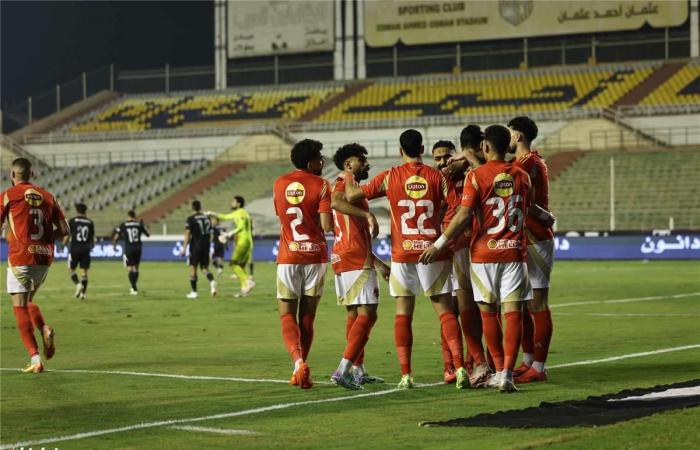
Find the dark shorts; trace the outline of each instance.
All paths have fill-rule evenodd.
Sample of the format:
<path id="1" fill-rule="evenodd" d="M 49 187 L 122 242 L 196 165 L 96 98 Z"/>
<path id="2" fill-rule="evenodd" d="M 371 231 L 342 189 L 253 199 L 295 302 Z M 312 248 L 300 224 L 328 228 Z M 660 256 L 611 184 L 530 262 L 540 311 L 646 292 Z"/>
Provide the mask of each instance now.
<path id="1" fill-rule="evenodd" d="M 91 262 L 90 249 L 77 249 L 75 250 L 71 250 L 69 257 L 69 264 L 70 270 L 75 270 L 78 266 L 82 269 L 89 269 Z"/>
<path id="2" fill-rule="evenodd" d="M 129 250 L 127 249 L 124 254 L 124 262 L 125 266 L 138 266 L 140 263 L 142 253 L 141 249 L 135 250 Z"/>
<path id="3" fill-rule="evenodd" d="M 209 266 L 210 260 L 209 253 L 209 249 L 190 249 L 190 252 L 188 262 L 188 266 L 194 266 L 205 267 Z"/>
<path id="4" fill-rule="evenodd" d="M 215 258 L 224 258 L 225 252 L 225 247 L 221 246 L 223 247 L 217 248 L 215 245 L 212 257 Z"/>

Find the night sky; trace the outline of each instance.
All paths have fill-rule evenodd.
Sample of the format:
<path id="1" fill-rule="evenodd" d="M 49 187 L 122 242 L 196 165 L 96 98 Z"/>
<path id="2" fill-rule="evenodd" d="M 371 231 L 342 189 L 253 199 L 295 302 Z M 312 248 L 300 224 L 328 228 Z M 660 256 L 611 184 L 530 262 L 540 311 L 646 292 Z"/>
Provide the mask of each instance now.
<path id="1" fill-rule="evenodd" d="M 212 0 L 167 2 L 74 1 L 70 2 L 9 1 L 1 0 L 0 5 L 1 52 L 0 71 L 0 105 L 11 105 L 55 87 L 56 83 L 79 77 L 80 73 L 112 64 L 121 69 L 143 69 L 161 67 L 168 62 L 171 66 L 214 65 L 213 40 L 213 23 L 214 5 Z"/>

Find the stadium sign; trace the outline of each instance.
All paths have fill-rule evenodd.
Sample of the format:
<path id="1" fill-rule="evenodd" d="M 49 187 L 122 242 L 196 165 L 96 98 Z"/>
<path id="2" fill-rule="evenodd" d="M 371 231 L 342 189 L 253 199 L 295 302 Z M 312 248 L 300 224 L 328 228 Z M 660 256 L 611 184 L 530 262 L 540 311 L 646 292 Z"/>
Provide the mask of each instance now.
<path id="1" fill-rule="evenodd" d="M 334 37 L 334 24 L 333 1 L 262 1 L 228 0 L 228 58 L 265 55 L 324 51 L 333 51 Z"/>
<path id="2" fill-rule="evenodd" d="M 365 2 L 365 36 L 367 44 L 373 47 L 393 46 L 399 41 L 409 45 L 519 38 L 539 36 L 630 30 L 638 29 L 646 23 L 658 28 L 678 26 L 685 22 L 688 16 L 688 2 L 684 0 L 645 1 L 633 0 L 614 2 L 607 0 L 581 1 L 559 0 L 545 1 L 523 0 L 475 1 L 426 1 L 381 0 Z"/>

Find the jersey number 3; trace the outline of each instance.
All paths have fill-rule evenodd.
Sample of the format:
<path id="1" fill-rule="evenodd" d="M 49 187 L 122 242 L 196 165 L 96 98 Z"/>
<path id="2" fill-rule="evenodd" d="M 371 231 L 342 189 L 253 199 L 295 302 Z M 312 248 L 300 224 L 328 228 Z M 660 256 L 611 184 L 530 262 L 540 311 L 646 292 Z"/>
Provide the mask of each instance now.
<path id="1" fill-rule="evenodd" d="M 43 221 L 44 217 L 43 210 L 36 208 L 31 208 L 29 211 L 30 216 L 32 216 L 33 224 L 36 228 L 36 233 L 31 233 L 29 238 L 33 241 L 37 241 L 41 239 L 44 234 L 44 230 Z"/>
<path id="2" fill-rule="evenodd" d="M 512 195 L 508 201 L 508 210 L 507 214 L 508 218 L 508 228 L 511 232 L 515 233 L 522 229 L 523 223 L 523 210 L 515 205 L 522 203 L 523 199 L 521 195 Z M 487 234 L 495 234 L 501 232 L 506 225 L 506 217 L 505 219 L 506 206 L 504 200 L 500 197 L 492 197 L 485 201 L 486 205 L 495 205 L 495 209 L 492 211 L 492 215 L 498 219 L 497 225 L 487 229 Z"/>

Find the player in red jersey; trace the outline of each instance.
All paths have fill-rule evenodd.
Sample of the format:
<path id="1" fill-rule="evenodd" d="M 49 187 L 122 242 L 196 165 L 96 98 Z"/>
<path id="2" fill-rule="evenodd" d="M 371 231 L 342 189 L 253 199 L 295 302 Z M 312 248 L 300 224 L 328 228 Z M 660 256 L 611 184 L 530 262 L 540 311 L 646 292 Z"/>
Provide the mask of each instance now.
<path id="1" fill-rule="evenodd" d="M 362 384 L 385 382 L 381 378 L 369 375 L 364 366 L 364 349 L 373 326 L 377 319 L 377 310 L 379 302 L 379 288 L 375 268 L 379 270 L 382 276 L 388 281 L 390 268 L 375 256 L 372 251 L 372 238 L 377 236 L 378 230 L 376 219 L 369 211 L 369 206 L 366 198 L 351 204 L 345 200 L 345 173 L 352 177 L 354 183 L 367 179 L 370 167 L 366 157 L 368 151 L 360 144 L 348 144 L 338 149 L 334 156 L 333 161 L 341 172 L 334 185 L 332 195 L 332 203 L 335 228 L 335 239 L 331 260 L 335 276 L 335 282 L 338 305 L 345 305 L 347 309 L 346 334 L 347 343 L 340 364 L 331 377 L 333 382 L 349 389 L 362 389 Z"/>
<path id="2" fill-rule="evenodd" d="M 469 249 L 470 229 L 450 242 L 450 250 L 453 260 L 452 281 L 463 334 L 467 345 L 467 370 L 473 369 L 470 374 L 470 385 L 477 386 L 484 382 L 490 371 L 489 367 L 486 361 L 482 340 L 482 328 L 481 319 L 478 307 L 474 301 L 469 272 Z M 448 161 L 455 153 L 455 148 L 451 141 L 439 141 L 433 147 L 433 157 L 437 168 L 444 172 L 450 188 L 448 200 L 448 208 L 444 215 L 442 228 L 444 232 L 460 206 L 467 165 L 463 165 L 457 170 L 447 171 Z M 479 146 L 484 136 L 479 126 L 469 125 L 463 129 L 460 135 L 460 144 L 463 150 L 474 150 L 474 157 L 480 152 Z M 451 371 L 447 364 L 451 362 L 446 351 L 446 343 L 443 337 L 443 358 L 445 362 L 445 382 L 452 382 Z"/>
<path id="3" fill-rule="evenodd" d="M 548 304 L 548 295 L 551 272 L 554 260 L 553 222 L 551 218 L 536 212 L 532 212 L 525 217 L 527 244 L 527 262 L 529 278 L 533 289 L 533 300 L 527 303 L 527 312 L 523 318 L 523 363 L 514 372 L 516 383 L 525 383 L 548 380 L 545 365 L 553 330 L 551 315 Z M 546 211 L 549 209 L 549 182 L 547 165 L 538 152 L 531 150 L 531 143 L 537 137 L 538 129 L 534 121 L 528 117 L 521 116 L 513 119 L 508 123 L 511 134 L 510 150 L 515 153 L 517 163 L 530 177 L 532 185 L 531 196 L 533 204 Z"/>
<path id="4" fill-rule="evenodd" d="M 440 210 L 448 195 L 448 187 L 444 176 L 437 170 L 422 163 L 423 146 L 421 133 L 410 128 L 402 133 L 400 139 L 400 152 L 404 164 L 385 171 L 376 176 L 366 185 L 360 187 L 346 181 L 345 190 L 347 200 L 351 202 L 387 196 L 391 211 L 391 235 L 392 255 L 390 285 L 390 294 L 396 298 L 395 339 L 402 375 L 398 388 L 413 388 L 413 379 L 411 370 L 412 332 L 412 318 L 415 306 L 415 296 L 422 292 L 429 297 L 442 325 L 442 330 L 447 339 L 457 373 L 457 388 L 468 387 L 468 374 L 463 365 L 463 347 L 457 319 L 452 307 L 451 262 L 448 254 L 442 255 L 429 264 L 419 264 L 418 259 L 424 249 L 429 247 L 439 235 L 441 223 Z"/>
<path id="5" fill-rule="evenodd" d="M 527 211 L 530 185 L 529 176 L 522 169 L 504 161 L 510 141 L 510 131 L 499 124 L 486 128 L 482 145 L 487 162 L 467 175 L 460 209 L 442 235 L 420 256 L 420 261 L 430 263 L 442 255 L 448 241 L 468 227 L 474 213 L 477 219 L 473 226 L 470 249 L 471 263 L 471 278 L 474 295 L 481 311 L 484 334 L 497 371 L 489 384 L 505 392 L 517 392 L 513 379 L 513 371 L 521 340 L 523 303 L 532 297 L 524 260 L 525 240 L 523 211 Z M 499 304 L 505 314 L 505 347 L 498 313 Z"/>
<path id="6" fill-rule="evenodd" d="M 296 170 L 279 177 L 274 181 L 273 191 L 275 212 L 280 221 L 281 229 L 277 265 L 277 297 L 284 341 L 295 365 L 290 383 L 307 390 L 313 386 L 309 367 L 306 363 L 313 339 L 313 326 L 317 307 L 323 292 L 328 256 L 327 245 L 324 232 L 331 232 L 333 228 L 331 213 L 331 188 L 328 181 L 321 177 L 324 159 L 321 153 L 322 144 L 317 141 L 306 139 L 295 144 L 291 151 L 291 158 Z"/>
<path id="7" fill-rule="evenodd" d="M 45 280 L 54 255 L 54 241 L 69 235 L 69 227 L 63 212 L 52 194 L 29 182 L 33 175 L 30 161 L 24 158 L 18 158 L 12 162 L 11 177 L 13 186 L 0 194 L 0 229 L 7 219 L 9 225 L 8 240 L 8 248 L 7 291 L 12 299 L 14 314 L 21 339 L 31 358 L 29 365 L 22 371 L 26 373 L 39 373 L 45 369 L 38 351 L 38 346 L 34 334 L 34 327 L 42 333 L 45 359 L 51 359 L 55 353 L 54 330 L 47 325 L 38 306 L 33 303 L 33 298 L 40 286 Z"/>

